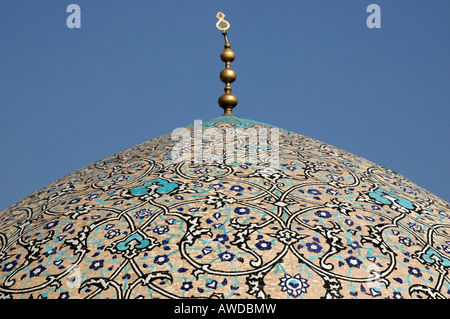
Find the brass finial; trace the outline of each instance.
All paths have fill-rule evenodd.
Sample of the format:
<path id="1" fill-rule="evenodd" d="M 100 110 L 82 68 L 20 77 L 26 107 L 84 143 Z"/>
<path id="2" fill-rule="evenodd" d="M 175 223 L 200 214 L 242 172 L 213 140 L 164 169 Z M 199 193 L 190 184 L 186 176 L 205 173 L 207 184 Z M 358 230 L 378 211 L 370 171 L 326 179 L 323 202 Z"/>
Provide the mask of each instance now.
<path id="1" fill-rule="evenodd" d="M 236 75 L 235 71 L 231 69 L 231 63 L 235 58 L 235 54 L 230 48 L 231 46 L 228 41 L 227 34 L 226 30 L 230 27 L 230 23 L 224 19 L 225 15 L 220 10 L 216 16 L 219 20 L 216 24 L 216 27 L 221 30 L 224 37 L 225 43 L 225 48 L 220 57 L 223 62 L 225 62 L 225 69 L 221 71 L 220 76 L 221 81 L 226 84 L 224 89 L 225 93 L 218 99 L 218 103 L 224 110 L 224 115 L 232 115 L 232 109 L 237 105 L 238 101 L 236 96 L 231 93 L 231 83 L 236 80 Z"/>

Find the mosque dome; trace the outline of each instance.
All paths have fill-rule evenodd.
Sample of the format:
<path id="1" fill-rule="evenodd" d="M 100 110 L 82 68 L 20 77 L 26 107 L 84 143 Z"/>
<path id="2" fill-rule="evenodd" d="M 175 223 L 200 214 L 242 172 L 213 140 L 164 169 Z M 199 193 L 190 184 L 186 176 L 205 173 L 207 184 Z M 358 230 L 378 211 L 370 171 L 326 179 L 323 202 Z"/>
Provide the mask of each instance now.
<path id="1" fill-rule="evenodd" d="M 341 149 L 308 137 L 263 123 L 238 117 L 231 112 L 238 100 L 232 96 L 230 83 L 236 78 L 234 71 L 221 72 L 221 78 L 226 84 L 224 97 L 218 100 L 225 111 L 224 116 L 185 127 L 104 158 L 74 172 L 39 190 L 0 212 L 0 298 L 49 298 L 149 299 L 194 298 L 244 299 L 261 298 L 290 299 L 345 298 L 448 298 L 450 291 L 448 272 L 450 265 L 450 215 L 448 203 L 394 172 Z M 222 56 L 227 71 L 235 55 L 227 51 Z M 226 156 L 229 149 L 238 149 L 232 158 Z M 226 50 L 230 50 L 225 31 Z M 247 133 L 245 139 L 239 132 Z"/>

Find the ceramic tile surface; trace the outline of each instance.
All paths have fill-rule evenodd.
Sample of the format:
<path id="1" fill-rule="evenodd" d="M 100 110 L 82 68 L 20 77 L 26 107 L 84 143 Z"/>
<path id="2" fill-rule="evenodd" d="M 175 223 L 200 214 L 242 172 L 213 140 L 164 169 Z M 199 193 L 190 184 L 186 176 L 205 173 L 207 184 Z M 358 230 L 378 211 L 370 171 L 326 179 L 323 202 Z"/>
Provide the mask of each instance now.
<path id="1" fill-rule="evenodd" d="M 394 172 L 340 149 L 301 135 L 279 129 L 279 167 L 275 169 L 264 164 L 267 158 L 259 157 L 257 163 L 239 163 L 195 162 L 173 163 L 170 152 L 176 143 L 170 134 L 155 138 L 95 162 L 66 176 L 0 212 L 0 298 L 132 298 L 346 298 L 448 298 L 450 287 L 448 273 L 450 266 L 450 219 L 449 204 Z M 272 129 L 270 125 L 232 117 L 221 117 L 203 123 L 203 128 L 216 128 L 224 132 L 228 128 Z"/>

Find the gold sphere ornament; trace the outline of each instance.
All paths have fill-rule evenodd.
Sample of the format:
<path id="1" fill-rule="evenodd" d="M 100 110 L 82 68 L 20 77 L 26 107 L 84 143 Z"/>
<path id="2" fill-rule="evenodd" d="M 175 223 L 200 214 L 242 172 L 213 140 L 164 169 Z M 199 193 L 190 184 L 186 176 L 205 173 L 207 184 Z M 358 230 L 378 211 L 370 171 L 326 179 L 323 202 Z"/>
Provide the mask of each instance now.
<path id="1" fill-rule="evenodd" d="M 238 100 L 236 96 L 230 93 L 224 93 L 218 100 L 218 102 L 219 106 L 223 108 L 225 112 L 225 114 L 232 114 L 232 109 L 238 104 Z"/>
<path id="2" fill-rule="evenodd" d="M 236 79 L 236 73 L 234 70 L 230 69 L 224 69 L 220 74 L 220 80 L 225 83 L 231 83 L 235 81 Z"/>
<path id="3" fill-rule="evenodd" d="M 225 62 L 225 63 L 234 61 L 235 57 L 235 54 L 231 49 L 227 48 L 221 53 L 220 57 L 223 62 Z"/>

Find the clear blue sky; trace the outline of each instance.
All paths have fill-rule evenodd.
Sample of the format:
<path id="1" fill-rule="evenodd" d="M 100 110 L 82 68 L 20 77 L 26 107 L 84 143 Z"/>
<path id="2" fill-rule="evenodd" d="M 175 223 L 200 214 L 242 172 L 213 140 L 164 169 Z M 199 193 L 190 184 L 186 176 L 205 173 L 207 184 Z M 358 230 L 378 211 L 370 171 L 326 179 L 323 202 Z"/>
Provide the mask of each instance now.
<path id="1" fill-rule="evenodd" d="M 231 67 L 237 72 L 237 80 L 233 85 L 233 92 L 240 100 L 235 112 L 238 116 L 272 124 L 337 146 L 399 173 L 445 200 L 450 201 L 450 126 L 450 1 L 446 0 L 302 0 L 280 1 L 231 0 L 227 1 L 83 0 L 0 0 L 0 210 L 69 173 L 111 154 L 193 123 L 194 119 L 207 120 L 222 115 L 216 99 L 223 93 L 223 84 L 218 78 L 224 64 L 219 59 L 224 39 L 215 26 L 217 10 L 223 11 L 231 25 L 228 33 L 232 48 L 237 56 Z M 68 29 L 66 8 L 73 2 L 81 7 L 81 29 Z M 381 7 L 381 29 L 368 29 L 366 8 L 373 2 Z"/>

